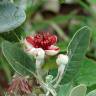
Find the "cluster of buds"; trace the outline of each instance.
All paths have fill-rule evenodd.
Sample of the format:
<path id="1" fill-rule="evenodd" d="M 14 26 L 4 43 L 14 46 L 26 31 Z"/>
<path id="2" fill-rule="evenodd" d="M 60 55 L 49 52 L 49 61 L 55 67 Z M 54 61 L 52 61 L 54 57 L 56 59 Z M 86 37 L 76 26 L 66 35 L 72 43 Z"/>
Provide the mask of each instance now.
<path id="1" fill-rule="evenodd" d="M 56 46 L 55 45 L 57 41 L 57 36 L 51 34 L 51 33 L 46 32 L 42 32 L 40 33 L 39 33 L 34 36 L 28 36 L 24 39 L 24 43 L 25 47 L 24 48 L 25 52 L 33 56 L 34 56 L 34 57 L 36 60 L 36 70 L 38 78 L 43 82 L 44 82 L 45 85 L 47 84 L 47 88 L 49 86 L 48 84 L 50 83 L 50 85 L 53 84 L 53 81 L 55 81 L 55 85 L 51 85 L 53 86 L 53 89 L 51 87 L 50 87 L 46 89 L 49 89 L 46 94 L 48 95 L 45 96 L 49 96 L 48 94 L 50 94 L 52 92 L 52 94 L 54 94 L 54 92 L 55 91 L 49 91 L 52 90 L 55 88 L 57 87 L 61 80 L 63 76 L 65 67 L 66 67 L 66 63 L 67 65 L 69 60 L 68 55 L 60 54 L 58 56 L 56 60 L 56 62 L 58 66 L 58 73 L 56 78 L 54 79 L 53 80 L 53 76 L 50 75 L 46 76 L 46 81 L 45 83 L 42 76 L 42 65 L 44 64 L 44 60 L 46 56 L 53 56 L 58 54 L 60 50 L 60 48 Z M 9 89 L 9 91 L 10 93 L 14 91 L 14 89 L 18 88 L 19 90 L 19 92 L 29 93 L 31 92 L 30 89 L 31 88 L 28 84 L 28 83 L 24 78 L 20 77 L 19 78 L 15 78 L 13 81 L 12 85 Z M 53 95 L 54 96 L 56 95 Z"/>
<path id="2" fill-rule="evenodd" d="M 21 94 L 22 95 L 27 94 L 31 94 L 32 90 L 32 88 L 29 83 L 28 80 L 28 78 L 23 76 L 21 76 L 17 74 L 15 74 L 13 78 L 12 82 L 9 88 L 8 89 L 8 94 L 9 92 L 10 96 L 12 95 L 12 96 L 16 94 L 18 95 Z"/>

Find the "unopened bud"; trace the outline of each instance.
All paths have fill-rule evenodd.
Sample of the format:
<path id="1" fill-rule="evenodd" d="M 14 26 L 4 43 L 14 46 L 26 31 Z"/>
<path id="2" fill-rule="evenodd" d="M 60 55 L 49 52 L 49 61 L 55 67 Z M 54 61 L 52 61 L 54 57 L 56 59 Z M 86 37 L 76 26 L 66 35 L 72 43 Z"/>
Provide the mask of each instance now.
<path id="1" fill-rule="evenodd" d="M 56 61 L 56 62 L 58 66 L 62 64 L 64 65 L 68 64 L 69 58 L 67 55 L 60 54 L 59 56 L 58 54 L 58 57 Z"/>
<path id="2" fill-rule="evenodd" d="M 46 82 L 49 83 L 53 80 L 53 76 L 51 75 L 47 75 L 46 78 Z"/>

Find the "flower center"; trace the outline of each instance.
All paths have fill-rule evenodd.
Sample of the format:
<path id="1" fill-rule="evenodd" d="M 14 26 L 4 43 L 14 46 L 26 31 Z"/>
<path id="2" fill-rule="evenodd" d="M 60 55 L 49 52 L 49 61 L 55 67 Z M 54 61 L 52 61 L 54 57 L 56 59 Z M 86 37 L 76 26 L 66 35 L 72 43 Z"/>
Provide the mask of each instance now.
<path id="1" fill-rule="evenodd" d="M 51 34 L 52 33 L 46 32 L 43 32 L 36 34 L 33 38 L 29 36 L 29 37 L 26 38 L 26 40 L 30 43 L 36 48 L 41 48 L 45 50 L 48 50 L 50 46 L 56 43 L 57 41 L 57 37 L 56 36 Z"/>

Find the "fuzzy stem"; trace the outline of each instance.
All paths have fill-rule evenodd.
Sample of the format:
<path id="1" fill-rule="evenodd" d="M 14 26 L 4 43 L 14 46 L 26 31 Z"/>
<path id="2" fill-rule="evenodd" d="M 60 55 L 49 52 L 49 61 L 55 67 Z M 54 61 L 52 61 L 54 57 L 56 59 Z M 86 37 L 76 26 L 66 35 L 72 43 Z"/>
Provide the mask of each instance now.
<path id="1" fill-rule="evenodd" d="M 62 63 L 61 66 L 60 65 L 58 72 L 59 70 L 60 75 L 55 85 L 54 86 L 55 89 L 59 84 L 61 81 L 63 77 L 65 67 Z"/>
<path id="2" fill-rule="evenodd" d="M 44 60 L 43 59 L 41 60 L 36 60 L 36 71 L 37 75 L 40 79 L 41 80 L 43 81 L 42 75 L 42 71 L 41 68 L 43 64 Z"/>
<path id="3" fill-rule="evenodd" d="M 52 87 L 56 88 L 57 88 L 57 87 L 61 81 L 63 77 L 65 67 L 62 63 L 58 70 L 58 73 L 56 77 L 51 83 L 51 84 L 57 80 L 56 84 Z M 49 96 L 50 92 L 48 91 L 47 90 L 46 96 Z"/>
<path id="4" fill-rule="evenodd" d="M 49 90 L 49 93 L 53 94 L 51 95 L 53 96 L 57 96 L 57 94 L 54 88 L 43 82 L 38 78 L 36 79 L 38 79 L 40 84 L 43 88 L 44 90 L 46 88 L 48 93 Z"/>
<path id="5" fill-rule="evenodd" d="M 57 94 L 54 88 L 48 85 L 43 83 L 43 86 L 48 90 L 46 96 L 48 96 L 51 92 L 52 96 L 57 96 Z"/>
<path id="6" fill-rule="evenodd" d="M 58 80 L 59 76 L 60 76 L 60 72 L 58 72 L 57 76 L 50 82 L 51 84 Z"/>
<path id="7" fill-rule="evenodd" d="M 31 72 L 34 76 L 39 82 L 43 89 L 47 88 L 46 89 L 54 96 L 57 96 L 57 94 L 54 88 L 53 88 L 49 86 L 45 83 L 39 79 L 39 78 L 35 73 Z"/>
<path id="8" fill-rule="evenodd" d="M 50 92 L 48 91 L 47 90 L 46 96 L 49 96 Z"/>
<path id="9" fill-rule="evenodd" d="M 39 81 L 39 82 L 41 86 L 44 90 L 45 92 L 45 87 L 53 96 L 57 96 L 57 95 L 56 91 L 45 83 L 44 82 L 42 76 L 41 72 L 42 74 L 41 68 L 44 61 L 43 59 L 41 60 L 36 60 L 36 68 L 37 74 Z"/>

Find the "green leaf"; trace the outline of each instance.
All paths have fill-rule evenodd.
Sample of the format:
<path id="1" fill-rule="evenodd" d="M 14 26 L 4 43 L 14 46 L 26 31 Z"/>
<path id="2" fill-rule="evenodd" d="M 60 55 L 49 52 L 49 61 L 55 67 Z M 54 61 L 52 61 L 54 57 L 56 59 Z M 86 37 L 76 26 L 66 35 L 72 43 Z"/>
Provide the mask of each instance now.
<path id="1" fill-rule="evenodd" d="M 30 57 L 19 48 L 18 47 L 13 45 L 13 44 L 6 41 L 5 40 L 2 44 L 2 50 L 3 54 L 8 62 L 15 71 L 20 74 L 25 75 L 32 75 L 32 74 L 35 70 L 35 65 L 31 58 L 28 58 Z"/>
<path id="2" fill-rule="evenodd" d="M 6 76 L 5 76 L 9 82 L 10 82 L 12 78 L 11 77 L 11 69 L 8 64 L 8 63 L 3 56 L 0 55 L 0 69 L 2 70 L 3 69 L 5 73 Z"/>
<path id="3" fill-rule="evenodd" d="M 69 94 L 71 90 L 73 87 L 71 83 L 69 83 L 67 84 L 61 85 L 58 92 L 58 96 L 69 96 Z"/>
<path id="4" fill-rule="evenodd" d="M 88 86 L 94 86 L 92 85 L 96 84 L 96 62 L 88 59 L 87 58 L 83 60 L 85 61 L 81 64 L 81 66 L 80 70 L 77 76 L 76 77 L 75 82 L 79 84 L 82 83 L 87 85 Z"/>
<path id="5" fill-rule="evenodd" d="M 73 37 L 70 43 L 69 42 L 68 50 L 69 54 L 71 51 L 70 57 L 69 55 L 69 60 L 70 58 L 67 68 L 66 66 L 66 71 L 63 78 L 62 83 L 66 83 L 69 82 L 74 79 L 78 72 L 80 68 L 80 66 L 85 55 L 87 48 L 89 44 L 90 32 L 89 28 L 85 26 L 85 27 L 82 28 L 77 31 L 76 33 Z"/>
<path id="6" fill-rule="evenodd" d="M 81 84 L 81 85 L 74 87 L 71 91 L 69 96 L 85 96 L 86 95 L 87 87 L 85 85 Z"/>
<path id="7" fill-rule="evenodd" d="M 96 89 L 92 91 L 87 94 L 86 96 L 96 96 Z"/>
<path id="8" fill-rule="evenodd" d="M 12 3 L 6 2 L 8 3 L 1 3 L 0 6 L 0 33 L 9 31 L 14 29 L 21 25 L 25 20 L 26 16 L 24 10 L 23 10 L 20 8 L 16 6 Z"/>

